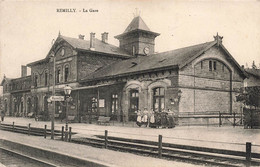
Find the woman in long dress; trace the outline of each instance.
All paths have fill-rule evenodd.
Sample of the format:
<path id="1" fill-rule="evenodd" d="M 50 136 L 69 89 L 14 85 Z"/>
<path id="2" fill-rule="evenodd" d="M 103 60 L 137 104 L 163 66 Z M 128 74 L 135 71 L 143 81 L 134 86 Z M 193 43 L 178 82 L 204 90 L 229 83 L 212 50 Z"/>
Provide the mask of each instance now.
<path id="1" fill-rule="evenodd" d="M 138 110 L 137 113 L 137 121 L 136 123 L 140 128 L 142 124 L 142 115 L 141 110 Z"/>
<path id="2" fill-rule="evenodd" d="M 147 128 L 148 122 L 148 113 L 149 113 L 147 109 L 148 108 L 144 108 L 142 120 L 143 124 L 147 125 L 146 126 Z"/>
<path id="3" fill-rule="evenodd" d="M 150 127 L 156 127 L 155 122 L 155 117 L 153 109 L 151 109 L 150 112 L 150 122 L 149 120 L 150 124 Z"/>

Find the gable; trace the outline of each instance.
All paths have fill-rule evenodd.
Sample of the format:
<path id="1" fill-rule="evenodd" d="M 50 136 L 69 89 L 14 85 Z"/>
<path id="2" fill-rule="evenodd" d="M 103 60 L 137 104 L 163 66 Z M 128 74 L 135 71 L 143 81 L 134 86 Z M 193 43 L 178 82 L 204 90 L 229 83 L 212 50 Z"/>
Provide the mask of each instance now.
<path id="1" fill-rule="evenodd" d="M 184 68 L 186 65 L 191 64 L 193 66 L 204 59 L 214 59 L 219 61 L 225 64 L 233 73 L 233 76 L 237 74 L 238 75 L 244 79 L 246 76 L 243 69 L 240 66 L 233 57 L 222 44 L 220 44 L 218 45 L 216 41 L 211 45 L 210 45 L 206 48 L 197 54 L 191 57 L 182 64 L 181 63 L 180 68 Z M 233 72 L 235 72 L 236 70 L 236 73 Z"/>

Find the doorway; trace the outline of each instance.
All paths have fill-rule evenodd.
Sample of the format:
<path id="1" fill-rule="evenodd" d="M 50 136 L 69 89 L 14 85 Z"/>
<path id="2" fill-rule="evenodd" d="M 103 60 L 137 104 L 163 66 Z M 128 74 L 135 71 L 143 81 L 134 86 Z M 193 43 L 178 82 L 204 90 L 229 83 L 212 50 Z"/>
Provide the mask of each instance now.
<path id="1" fill-rule="evenodd" d="M 138 90 L 134 89 L 132 90 L 130 90 L 130 102 L 129 115 L 128 113 L 129 117 L 129 121 L 136 121 L 137 117 L 137 112 L 139 108 L 139 94 Z"/>

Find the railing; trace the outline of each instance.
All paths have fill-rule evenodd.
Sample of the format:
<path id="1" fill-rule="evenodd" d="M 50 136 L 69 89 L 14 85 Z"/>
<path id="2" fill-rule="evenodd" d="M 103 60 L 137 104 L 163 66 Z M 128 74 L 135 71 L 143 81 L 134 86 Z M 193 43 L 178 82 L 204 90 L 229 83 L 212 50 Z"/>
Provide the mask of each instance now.
<path id="1" fill-rule="evenodd" d="M 214 126 L 231 125 L 235 127 L 236 126 L 242 126 L 243 124 L 243 117 L 242 113 L 231 113 L 215 111 L 211 111 L 207 112 L 182 112 L 178 114 L 180 115 L 176 117 L 178 123 L 176 124 L 181 125 L 187 125 L 191 126 L 193 125 L 210 126 Z M 196 120 L 197 121 L 192 121 L 192 119 Z"/>
<path id="2" fill-rule="evenodd" d="M 259 145 L 252 145 L 252 143 L 248 142 L 244 144 L 236 143 L 228 143 L 231 144 L 240 146 L 244 146 L 245 151 L 240 151 L 224 149 L 213 148 L 196 146 L 190 145 L 186 145 L 163 142 L 163 136 L 158 134 L 158 141 L 152 141 L 129 138 L 116 137 L 112 136 L 108 136 L 108 130 L 105 130 L 104 135 L 96 135 L 95 134 L 96 138 L 91 137 L 77 138 L 73 138 L 71 141 L 75 143 L 89 145 L 97 147 L 101 147 L 107 149 L 111 149 L 113 150 L 143 154 L 153 156 L 160 158 L 177 159 L 205 164 L 211 165 L 224 166 L 239 166 L 243 165 L 250 166 L 260 166 L 260 154 L 258 153 L 252 152 L 252 146 L 259 147 Z"/>

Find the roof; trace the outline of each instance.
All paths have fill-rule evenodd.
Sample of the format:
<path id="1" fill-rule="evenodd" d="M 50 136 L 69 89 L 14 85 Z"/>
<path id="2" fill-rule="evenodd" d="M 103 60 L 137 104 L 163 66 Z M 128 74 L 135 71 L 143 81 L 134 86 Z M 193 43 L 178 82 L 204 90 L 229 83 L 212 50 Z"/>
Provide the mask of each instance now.
<path id="1" fill-rule="evenodd" d="M 86 78 L 82 79 L 85 80 L 92 80 L 99 79 L 107 77 L 114 77 L 119 76 L 128 75 L 132 73 L 139 73 L 161 69 L 178 67 L 189 60 L 192 57 L 204 51 L 210 46 L 211 46 L 217 42 L 213 41 L 196 45 L 179 49 L 174 50 L 160 53 L 154 54 L 147 56 L 140 56 L 136 58 L 133 58 L 114 63 L 105 67 L 102 68 L 95 72 L 91 75 Z"/>
<path id="2" fill-rule="evenodd" d="M 103 42 L 100 40 L 96 38 L 95 37 L 94 47 L 95 45 L 95 50 L 92 52 L 99 52 L 109 54 L 118 55 L 128 57 L 133 57 L 130 55 L 124 50 L 116 46 Z M 89 40 L 85 40 L 81 39 L 68 37 L 60 35 L 60 38 L 64 39 L 67 42 L 73 47 L 76 49 L 86 50 L 90 50 L 90 42 Z"/>
<path id="3" fill-rule="evenodd" d="M 141 30 L 150 31 L 150 30 L 143 20 L 140 16 L 136 16 L 138 17 L 135 17 L 127 27 L 124 32 L 125 33 L 138 29 Z"/>
<path id="4" fill-rule="evenodd" d="M 245 71 L 247 74 L 250 74 L 258 78 L 260 78 L 260 69 L 248 68 L 246 68 Z"/>
<path id="5" fill-rule="evenodd" d="M 121 34 L 114 37 L 118 39 L 121 38 L 123 36 L 132 32 L 140 31 L 147 32 L 156 36 L 161 35 L 158 33 L 152 32 L 148 27 L 141 17 L 140 16 L 136 16 L 138 17 L 135 17 L 127 27 L 123 33 L 124 34 Z"/>
<path id="6" fill-rule="evenodd" d="M 13 78 L 8 78 L 4 77 L 1 83 L 1 86 L 3 86 L 4 81 L 7 81 L 9 84 Z"/>
<path id="7" fill-rule="evenodd" d="M 95 45 L 95 50 L 90 50 L 90 41 L 76 38 L 68 37 L 61 35 L 60 34 L 56 41 L 59 39 L 63 39 L 64 40 L 71 45 L 74 49 L 78 49 L 84 51 L 96 52 L 119 56 L 128 58 L 131 57 L 133 56 L 129 54 L 124 50 L 118 47 L 111 44 L 106 43 L 96 38 L 95 37 L 94 47 Z M 26 65 L 29 66 L 40 63 L 45 62 L 48 60 L 48 56 L 47 54 L 46 58 L 36 61 L 35 61 L 28 64 Z"/>

